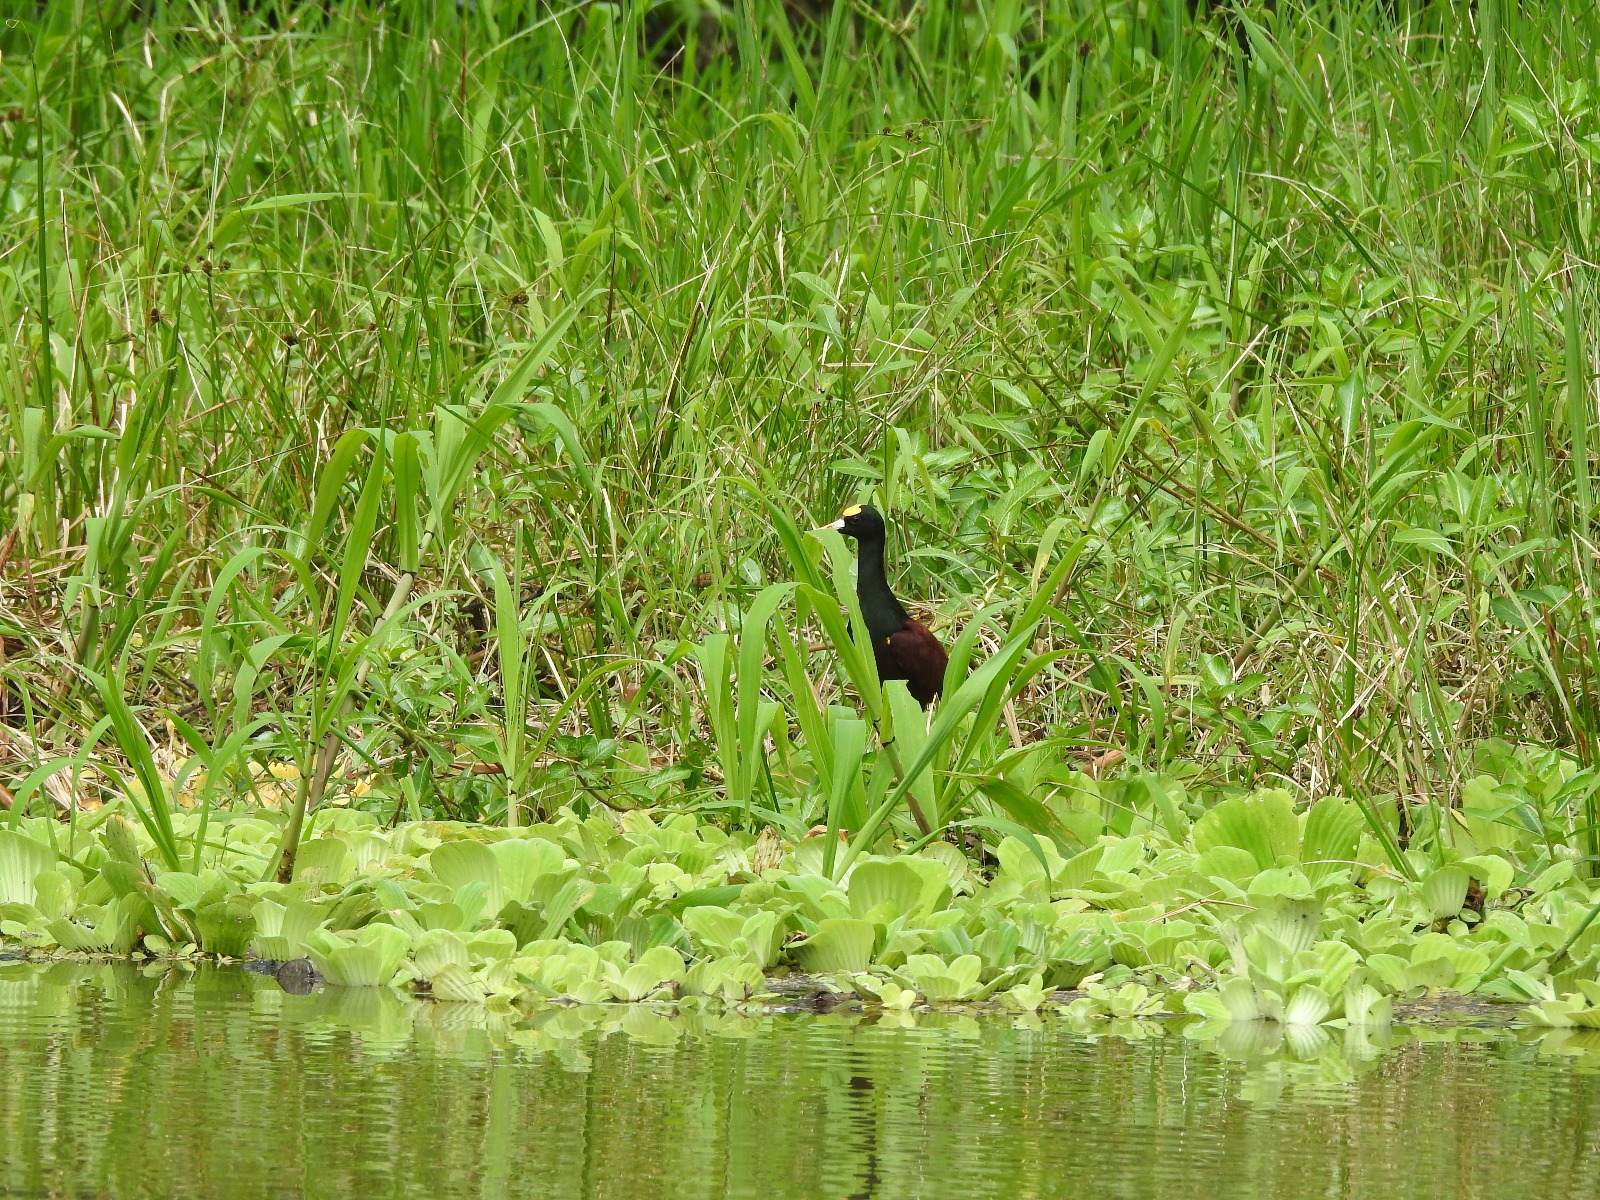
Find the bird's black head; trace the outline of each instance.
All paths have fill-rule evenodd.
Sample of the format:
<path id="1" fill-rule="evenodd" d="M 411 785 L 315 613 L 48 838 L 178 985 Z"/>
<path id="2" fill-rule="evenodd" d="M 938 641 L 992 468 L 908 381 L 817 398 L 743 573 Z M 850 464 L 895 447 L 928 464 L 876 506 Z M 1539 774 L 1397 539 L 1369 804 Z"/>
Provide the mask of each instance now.
<path id="1" fill-rule="evenodd" d="M 829 527 L 841 532 L 846 536 L 861 540 L 884 539 L 886 526 L 883 517 L 876 509 L 869 505 L 855 504 L 843 509 L 838 520 Z"/>

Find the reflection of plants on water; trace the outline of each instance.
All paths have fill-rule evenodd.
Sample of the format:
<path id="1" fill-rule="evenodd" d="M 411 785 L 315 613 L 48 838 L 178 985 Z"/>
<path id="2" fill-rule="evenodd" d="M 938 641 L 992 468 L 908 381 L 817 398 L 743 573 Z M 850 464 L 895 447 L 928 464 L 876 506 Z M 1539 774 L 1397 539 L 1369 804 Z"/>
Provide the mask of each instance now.
<path id="1" fill-rule="evenodd" d="M 1600 1072 L 1600 1030 L 1567 1028 L 1555 1028 L 1542 1030 L 1524 1029 L 1516 1032 L 1519 1040 L 1532 1045 L 1540 1056 L 1562 1057 L 1574 1060 L 1579 1069 Z"/>
<path id="2" fill-rule="evenodd" d="M 1405 1042 L 1408 1031 L 1391 1027 L 1349 1026 L 1342 1031 L 1321 1026 L 1281 1025 L 1269 1022 L 1203 1022 L 1184 1031 L 1189 1038 L 1242 1068 L 1241 1097 L 1259 1103 L 1274 1103 L 1291 1091 L 1296 1098 L 1336 1097 L 1341 1089 L 1374 1068 L 1383 1056 Z"/>
<path id="3" fill-rule="evenodd" d="M 1142 1015 L 1104 1015 L 1109 1008 L 1129 1004 L 1148 1013 L 1129 985 L 1037 1011 L 1011 1013 L 844 1007 L 826 1013 L 776 1014 L 759 1006 L 702 1008 L 658 1004 L 538 1003 L 531 1009 L 498 1009 L 483 1004 L 422 1001 L 397 989 L 327 986 L 299 996 L 284 991 L 271 976 L 231 969 L 160 964 L 58 962 L 45 966 L 17 962 L 0 967 L 0 1024 L 21 1017 L 69 1026 L 87 996 L 95 996 L 110 1008 L 144 1012 L 189 989 L 197 1011 L 247 1010 L 263 1026 L 296 1031 L 308 1039 L 350 1036 L 369 1060 L 396 1056 L 415 1048 L 481 1061 L 504 1055 L 549 1060 L 569 1072 L 588 1073 L 598 1044 L 618 1035 L 634 1046 L 664 1053 L 717 1041 L 751 1039 L 793 1023 L 797 1028 L 841 1028 L 863 1035 L 908 1033 L 969 1043 L 996 1029 L 1045 1040 L 1064 1037 L 1090 1042 L 1120 1044 L 1178 1042 L 1226 1061 L 1238 1072 L 1239 1098 L 1263 1105 L 1286 1100 L 1335 1100 L 1389 1056 L 1409 1046 L 1440 1042 L 1494 1044 L 1532 1058 L 1570 1060 L 1580 1070 L 1600 1072 L 1600 1030 L 1561 1027 L 1508 1029 L 1456 1024 L 1298 1024 Z"/>

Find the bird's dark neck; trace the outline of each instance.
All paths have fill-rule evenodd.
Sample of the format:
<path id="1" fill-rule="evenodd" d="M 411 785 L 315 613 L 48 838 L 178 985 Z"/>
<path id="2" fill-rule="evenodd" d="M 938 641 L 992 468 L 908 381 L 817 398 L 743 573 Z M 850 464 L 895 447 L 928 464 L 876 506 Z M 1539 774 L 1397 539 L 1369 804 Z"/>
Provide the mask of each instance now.
<path id="1" fill-rule="evenodd" d="M 877 641 L 900 629 L 909 618 L 906 611 L 894 596 L 887 582 L 885 567 L 885 539 L 881 536 L 859 540 L 857 591 L 863 617 L 871 636 Z"/>

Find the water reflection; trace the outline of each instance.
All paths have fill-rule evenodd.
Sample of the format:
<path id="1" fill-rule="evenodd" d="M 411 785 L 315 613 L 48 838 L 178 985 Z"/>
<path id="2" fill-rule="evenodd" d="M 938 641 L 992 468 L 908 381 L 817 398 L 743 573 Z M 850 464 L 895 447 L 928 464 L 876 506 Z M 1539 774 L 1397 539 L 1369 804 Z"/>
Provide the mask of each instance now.
<path id="1" fill-rule="evenodd" d="M 1503 1190 L 1544 1197 L 1600 1195 L 1600 1032 L 1403 1027 L 1338 1029 L 1137 1020 L 1074 1023 L 1052 1012 L 1011 1018 L 942 1013 L 787 1015 L 606 1006 L 547 1006 L 531 1013 L 417 1001 L 385 990 L 296 990 L 300 982 L 233 969 L 57 963 L 0 965 L 0 1193 L 238 1197 L 388 1196 L 789 1197 L 1348 1196 L 1480 1195 Z"/>

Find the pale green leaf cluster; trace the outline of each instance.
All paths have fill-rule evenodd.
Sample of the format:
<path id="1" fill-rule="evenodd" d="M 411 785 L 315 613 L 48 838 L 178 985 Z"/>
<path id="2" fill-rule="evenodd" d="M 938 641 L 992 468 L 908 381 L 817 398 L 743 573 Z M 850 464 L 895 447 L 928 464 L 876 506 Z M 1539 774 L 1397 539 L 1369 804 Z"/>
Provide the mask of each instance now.
<path id="1" fill-rule="evenodd" d="M 325 813 L 289 884 L 260 878 L 278 836 L 273 820 L 212 814 L 198 856 L 187 845 L 203 818 L 175 812 L 172 829 L 200 871 L 163 871 L 151 832 L 107 811 L 97 825 L 58 830 L 36 818 L 0 835 L 0 937 L 41 953 L 309 959 L 321 976 L 338 987 L 406 986 L 439 1000 L 505 1007 L 548 1000 L 594 1003 L 654 1001 L 742 1003 L 768 993 L 773 974 L 806 973 L 821 987 L 892 1009 L 991 1002 L 1033 1012 L 1063 989 L 1084 988 L 1069 1010 L 1076 1019 L 1145 1017 L 1161 1010 L 1294 1026 L 1384 1024 L 1393 1002 L 1449 992 L 1536 1003 L 1529 1020 L 1582 1026 L 1600 961 L 1600 891 L 1534 836 L 1480 829 L 1487 852 L 1464 840 L 1442 864 L 1408 850 L 1402 876 L 1342 799 L 1298 809 L 1285 792 L 1265 790 L 1218 801 L 1176 840 L 1155 814 L 1143 833 L 1102 835 L 1075 855 L 1005 837 L 991 875 L 945 842 L 860 856 L 836 880 L 821 872 L 824 834 L 789 844 L 728 832 L 685 815 L 604 812 L 507 829 L 421 821 L 385 830 L 359 812 Z"/>

